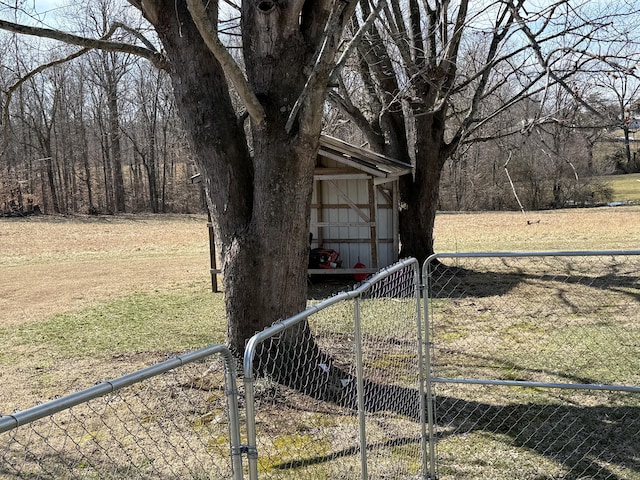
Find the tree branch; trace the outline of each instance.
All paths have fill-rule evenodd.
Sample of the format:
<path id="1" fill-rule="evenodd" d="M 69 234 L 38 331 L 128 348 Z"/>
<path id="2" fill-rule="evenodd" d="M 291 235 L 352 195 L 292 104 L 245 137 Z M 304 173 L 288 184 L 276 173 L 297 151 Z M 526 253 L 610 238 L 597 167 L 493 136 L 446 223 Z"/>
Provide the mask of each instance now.
<path id="1" fill-rule="evenodd" d="M 449 144 L 449 148 L 453 150 L 463 137 L 464 131 L 468 129 L 474 120 L 475 114 L 478 110 L 485 89 L 489 81 L 491 69 L 485 69 L 480 77 L 473 96 L 469 110 L 467 115 L 453 136 Z M 497 56 L 500 45 L 510 30 L 515 20 L 515 11 L 508 15 L 508 9 L 506 8 L 498 14 L 495 31 L 491 40 L 488 52 L 485 58 L 484 65 L 493 65 Z M 500 29 L 497 26 L 503 25 Z"/>
<path id="2" fill-rule="evenodd" d="M 384 5 L 384 0 L 379 0 L 377 5 L 373 11 L 371 11 L 367 18 L 348 44 L 344 50 L 340 58 L 333 69 L 331 73 L 330 79 L 333 80 L 339 75 L 350 55 L 358 44 L 362 41 L 362 37 L 366 34 L 371 26 L 378 16 Z"/>
<path id="3" fill-rule="evenodd" d="M 65 63 L 74 59 L 86 53 L 89 49 L 83 49 L 67 57 L 53 61 L 49 63 L 41 65 L 20 78 L 16 83 L 10 86 L 5 94 L 5 100 L 2 112 L 2 120 L 0 123 L 3 127 L 3 135 L 4 139 L 2 149 L 0 152 L 0 156 L 4 155 L 9 142 L 9 108 L 13 94 L 22 84 L 37 74 L 42 72 L 47 69 L 57 65 Z"/>
<path id="4" fill-rule="evenodd" d="M 384 139 L 380 133 L 376 131 L 368 121 L 360 110 L 354 106 L 346 94 L 343 96 L 334 91 L 329 91 L 328 100 L 332 103 L 357 126 L 367 140 L 374 151 L 382 152 L 382 148 L 384 144 Z"/>
<path id="5" fill-rule="evenodd" d="M 305 85 L 294 105 L 287 120 L 285 127 L 286 131 L 290 132 L 300 109 L 310 93 L 318 88 L 318 78 L 321 73 L 327 73 L 327 81 L 332 72 L 326 72 L 328 66 L 332 60 L 336 50 L 331 44 L 337 32 L 341 31 L 344 23 L 351 15 L 355 9 L 357 2 L 348 3 L 339 1 L 329 16 L 321 39 L 320 40 L 312 61 L 313 67 L 308 77 Z"/>
<path id="6" fill-rule="evenodd" d="M 164 55 L 148 48 L 130 44 L 99 39 L 93 39 L 79 36 L 52 29 L 22 25 L 0 19 L 0 29 L 6 30 L 10 32 L 51 39 L 66 43 L 83 47 L 87 49 L 97 49 L 127 53 L 147 59 L 158 68 L 167 70 L 169 66 L 167 59 Z"/>
<path id="7" fill-rule="evenodd" d="M 601 114 L 578 95 L 576 95 L 572 88 L 561 78 L 554 72 L 549 63 L 542 53 L 542 49 L 534 34 L 516 9 L 512 8 L 512 14 L 520 26 L 521 30 L 525 35 L 531 46 L 540 65 L 555 82 L 564 88 L 567 92 L 571 94 L 575 100 L 583 106 L 593 114 L 598 116 Z"/>
<path id="8" fill-rule="evenodd" d="M 109 32 L 100 39 L 110 38 L 112 34 L 117 28 L 121 28 L 135 37 L 143 43 L 150 51 L 157 52 L 156 47 L 139 31 L 126 25 L 119 22 L 114 22 Z"/>
<path id="9" fill-rule="evenodd" d="M 263 107 L 248 83 L 240 67 L 233 58 L 229 52 L 220 41 L 217 34 L 217 28 L 210 20 L 207 14 L 206 9 L 201 0 L 187 0 L 187 6 L 194 22 L 207 46 L 221 65 L 222 69 L 234 85 L 248 112 L 257 127 L 263 126 L 266 120 L 266 114 Z"/>

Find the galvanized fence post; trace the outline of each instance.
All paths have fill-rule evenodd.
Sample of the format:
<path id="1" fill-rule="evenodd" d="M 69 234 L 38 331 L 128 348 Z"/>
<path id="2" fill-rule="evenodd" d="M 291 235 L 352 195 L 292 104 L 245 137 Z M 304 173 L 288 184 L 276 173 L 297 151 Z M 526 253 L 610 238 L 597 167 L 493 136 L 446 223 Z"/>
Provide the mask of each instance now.
<path id="1" fill-rule="evenodd" d="M 362 339 L 360 307 L 360 296 L 356 296 L 354 303 L 354 338 L 356 354 L 356 369 L 357 395 L 359 430 L 359 439 L 361 466 L 361 475 L 363 479 L 368 479 L 367 466 L 367 449 L 366 426 L 365 394 L 364 385 L 364 374 L 362 344 Z"/>
<path id="2" fill-rule="evenodd" d="M 419 362 L 418 367 L 420 409 L 422 469 L 425 478 L 436 478 L 429 472 L 430 464 L 430 455 L 428 452 L 430 448 L 430 436 L 428 432 L 432 422 L 428 421 L 431 417 L 429 373 L 431 366 L 429 360 L 429 337 L 426 329 L 427 321 L 423 324 L 421 312 L 422 308 L 421 299 L 424 289 L 422 281 L 420 269 L 416 267 L 414 275 L 416 311 L 415 315 L 416 317 L 417 345 Z"/>
<path id="3" fill-rule="evenodd" d="M 432 344 L 430 331 L 431 327 L 430 318 L 429 292 L 430 270 L 432 262 L 438 255 L 431 255 L 424 263 L 422 269 L 422 280 L 423 306 L 425 320 L 424 323 L 424 331 L 426 348 L 424 354 L 426 368 L 426 406 L 428 435 L 429 461 L 428 470 L 430 479 L 437 480 L 436 444 L 435 427 L 436 422 L 434 406 L 434 399 L 432 387 L 432 379 L 433 369 L 431 359 L 431 354 Z"/>
<path id="4" fill-rule="evenodd" d="M 229 428 L 231 445 L 230 450 L 232 465 L 232 472 L 233 480 L 243 480 L 242 445 L 240 429 L 239 410 L 239 392 L 237 386 L 237 374 L 235 364 L 235 359 L 227 347 L 219 351 L 225 360 L 225 371 L 226 379 L 225 383 L 226 387 L 225 392 L 229 414 Z"/>
<path id="5" fill-rule="evenodd" d="M 245 390 L 247 442 L 246 449 L 248 464 L 249 480 L 258 480 L 258 467 L 257 463 L 258 455 L 256 433 L 256 429 L 254 389 L 254 379 L 252 370 L 248 373 L 245 367 L 244 382 Z M 245 366 L 247 359 L 245 355 Z"/>

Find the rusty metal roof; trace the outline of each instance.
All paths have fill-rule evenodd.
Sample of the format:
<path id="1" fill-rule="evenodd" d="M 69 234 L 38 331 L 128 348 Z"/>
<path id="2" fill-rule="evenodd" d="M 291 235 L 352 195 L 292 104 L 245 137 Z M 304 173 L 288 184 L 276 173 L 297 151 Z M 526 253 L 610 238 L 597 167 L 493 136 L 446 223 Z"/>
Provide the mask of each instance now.
<path id="1" fill-rule="evenodd" d="M 387 178 L 390 177 L 398 177 L 412 172 L 412 165 L 400 161 L 377 153 L 367 149 L 355 146 L 349 143 L 331 136 L 321 135 L 320 142 L 319 155 L 365 172 L 377 177 Z"/>

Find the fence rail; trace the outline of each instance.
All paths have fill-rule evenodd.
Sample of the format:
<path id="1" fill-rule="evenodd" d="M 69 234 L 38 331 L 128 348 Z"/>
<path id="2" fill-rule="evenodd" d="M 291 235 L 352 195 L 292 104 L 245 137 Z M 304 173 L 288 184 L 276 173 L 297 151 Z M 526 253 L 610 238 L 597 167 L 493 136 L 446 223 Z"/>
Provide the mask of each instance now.
<path id="1" fill-rule="evenodd" d="M 235 367 L 235 361 L 225 346 L 215 345 L 210 347 L 172 359 L 122 377 L 29 409 L 0 418 L 0 433 L 6 432 L 0 439 L 0 478 L 106 478 L 110 479 L 183 478 L 242 478 L 239 422 Z"/>

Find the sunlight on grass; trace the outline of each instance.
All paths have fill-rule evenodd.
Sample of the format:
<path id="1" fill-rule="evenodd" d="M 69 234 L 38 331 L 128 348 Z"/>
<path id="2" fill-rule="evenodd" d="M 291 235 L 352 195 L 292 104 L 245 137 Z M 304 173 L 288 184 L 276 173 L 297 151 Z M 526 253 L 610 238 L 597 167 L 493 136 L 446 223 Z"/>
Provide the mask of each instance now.
<path id="1" fill-rule="evenodd" d="M 640 206 L 627 206 L 614 208 L 609 207 L 582 209 L 572 209 L 553 211 L 509 212 L 441 213 L 436 216 L 434 236 L 435 251 L 439 253 L 448 252 L 554 251 L 610 250 L 621 249 L 638 249 L 640 236 Z"/>
<path id="2" fill-rule="evenodd" d="M 640 173 L 635 174 L 617 175 L 602 177 L 599 178 L 606 182 L 613 190 L 613 201 L 626 201 L 638 204 L 640 203 Z"/>
<path id="3" fill-rule="evenodd" d="M 512 445 L 509 436 L 478 431 L 462 436 L 455 436 L 449 437 L 440 442 L 438 449 L 441 459 L 440 475 L 444 479 L 454 479 L 463 478 L 469 480 L 501 480 L 505 478 L 559 478 L 564 472 L 560 464 L 544 458 L 525 448 Z M 544 477 L 539 475 L 541 471 L 545 472 Z M 505 477 L 505 472 L 509 472 L 509 476 Z M 461 462 L 460 458 L 464 458 L 465 462 Z"/>
<path id="4" fill-rule="evenodd" d="M 137 293 L 75 312 L 60 314 L 46 321 L 21 326 L 11 332 L 2 331 L 0 347 L 7 354 L 15 347 L 23 345 L 44 345 L 55 354 L 70 358 L 78 358 L 106 352 L 113 353 L 144 351 L 185 351 L 216 343 L 223 343 L 225 335 L 224 308 L 221 294 L 215 295 L 207 291 L 182 293 Z"/>

